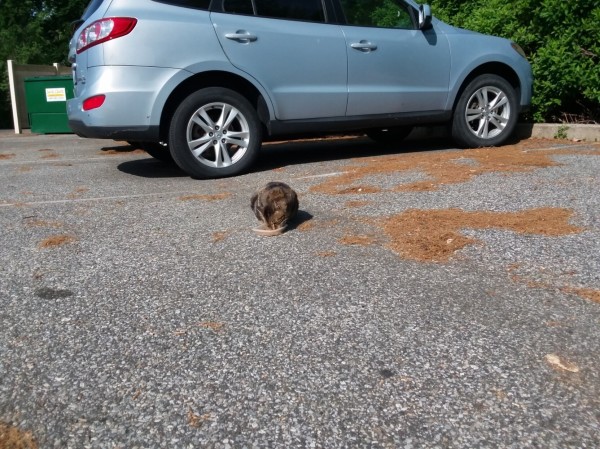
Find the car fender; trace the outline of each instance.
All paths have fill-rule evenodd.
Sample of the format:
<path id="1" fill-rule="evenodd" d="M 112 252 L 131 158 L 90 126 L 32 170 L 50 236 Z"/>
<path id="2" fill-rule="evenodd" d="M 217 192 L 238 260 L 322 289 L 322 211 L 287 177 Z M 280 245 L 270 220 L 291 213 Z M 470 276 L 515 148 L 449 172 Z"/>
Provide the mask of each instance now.
<path id="1" fill-rule="evenodd" d="M 473 33 L 467 34 L 448 34 L 452 61 L 452 66 L 450 74 L 449 93 L 447 109 L 452 109 L 463 85 L 470 75 L 480 70 L 480 68 L 488 64 L 500 64 L 505 66 L 518 77 L 521 93 L 520 101 L 522 105 L 529 104 L 531 99 L 531 85 L 532 81 L 531 68 L 528 61 L 511 48 L 511 42 L 505 39 Z M 514 57 L 509 53 L 514 51 Z M 464 50 L 465 46 L 469 49 Z"/>
<path id="2" fill-rule="evenodd" d="M 230 74 L 243 79 L 254 87 L 264 99 L 268 110 L 269 118 L 274 119 L 275 113 L 273 103 L 266 89 L 254 78 L 245 72 L 238 69 L 227 61 L 219 60 L 209 60 L 193 64 L 179 70 L 169 79 L 164 84 L 156 96 L 152 110 L 150 124 L 157 125 L 160 123 L 164 108 L 172 94 L 184 83 L 191 78 L 202 73 L 215 72 L 220 72 Z"/>

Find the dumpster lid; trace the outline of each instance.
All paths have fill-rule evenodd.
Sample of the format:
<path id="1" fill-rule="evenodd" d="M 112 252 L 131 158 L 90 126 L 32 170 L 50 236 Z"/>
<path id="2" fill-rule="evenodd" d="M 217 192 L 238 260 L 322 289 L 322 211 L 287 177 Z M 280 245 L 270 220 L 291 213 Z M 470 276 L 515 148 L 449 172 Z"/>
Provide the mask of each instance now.
<path id="1" fill-rule="evenodd" d="M 32 81 L 49 81 L 66 80 L 70 80 L 72 79 L 72 75 L 52 75 L 48 76 L 38 76 L 26 78 L 23 80 L 27 82 Z"/>

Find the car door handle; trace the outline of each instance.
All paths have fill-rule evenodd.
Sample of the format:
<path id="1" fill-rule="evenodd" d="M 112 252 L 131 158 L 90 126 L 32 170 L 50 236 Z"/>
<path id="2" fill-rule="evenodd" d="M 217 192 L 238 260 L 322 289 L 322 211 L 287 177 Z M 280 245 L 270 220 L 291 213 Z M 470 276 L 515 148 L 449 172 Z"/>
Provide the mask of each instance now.
<path id="1" fill-rule="evenodd" d="M 225 36 L 228 39 L 236 41 L 243 43 L 247 43 L 252 42 L 257 40 L 257 36 L 251 34 L 247 32 L 242 30 L 239 30 L 234 33 L 226 33 Z"/>
<path id="2" fill-rule="evenodd" d="M 364 52 L 368 52 L 373 51 L 377 49 L 377 45 L 365 40 L 361 40 L 360 42 L 356 43 L 352 43 L 350 44 L 351 48 Z"/>

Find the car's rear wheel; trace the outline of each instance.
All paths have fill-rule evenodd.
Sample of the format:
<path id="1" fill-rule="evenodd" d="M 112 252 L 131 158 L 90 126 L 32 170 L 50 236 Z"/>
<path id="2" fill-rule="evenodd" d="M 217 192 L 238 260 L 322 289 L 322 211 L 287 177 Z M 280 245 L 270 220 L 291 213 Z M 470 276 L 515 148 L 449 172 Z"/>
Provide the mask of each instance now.
<path id="1" fill-rule="evenodd" d="M 514 87 L 503 78 L 496 75 L 487 74 L 479 76 L 469 83 L 461 95 L 456 105 L 452 123 L 452 134 L 457 143 L 466 147 L 496 146 L 502 144 L 514 131 L 519 113 L 517 93 Z"/>
<path id="2" fill-rule="evenodd" d="M 413 128 L 412 126 L 401 126 L 397 127 L 393 127 L 373 129 L 367 130 L 366 133 L 368 137 L 378 142 L 386 144 L 390 144 L 399 143 L 405 139 L 411 132 Z"/>
<path id="3" fill-rule="evenodd" d="M 234 91 L 224 88 L 205 88 L 190 94 L 177 108 L 172 119 L 169 132 L 169 147 L 173 158 L 179 167 L 192 176 L 202 178 L 215 178 L 239 174 L 247 170 L 254 162 L 261 144 L 261 134 L 262 128 L 255 110 L 246 98 Z"/>

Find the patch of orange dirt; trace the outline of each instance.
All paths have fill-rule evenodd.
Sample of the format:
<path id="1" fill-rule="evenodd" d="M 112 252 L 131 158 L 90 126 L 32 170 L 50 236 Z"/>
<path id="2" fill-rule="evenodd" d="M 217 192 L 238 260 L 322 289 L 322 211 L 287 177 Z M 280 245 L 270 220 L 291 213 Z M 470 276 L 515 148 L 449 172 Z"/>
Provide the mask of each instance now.
<path id="1" fill-rule="evenodd" d="M 365 235 L 346 235 L 339 239 L 339 242 L 346 245 L 356 245 L 367 246 L 372 244 L 376 242 L 376 240 L 373 236 Z"/>
<path id="2" fill-rule="evenodd" d="M 332 251 L 321 251 L 316 253 L 316 255 L 319 257 L 327 258 L 328 257 L 334 257 L 336 254 L 336 252 Z"/>
<path id="3" fill-rule="evenodd" d="M 38 244 L 38 248 L 42 249 L 44 248 L 48 248 L 62 246 L 66 244 L 73 243 L 75 240 L 75 238 L 69 235 L 58 235 L 52 236 L 47 238 L 43 240 Z"/>
<path id="4" fill-rule="evenodd" d="M 542 168 L 562 165 L 551 158 L 555 155 L 583 154 L 590 155 L 600 155 L 599 150 L 579 150 L 575 148 L 551 148 L 557 143 L 546 140 L 532 139 L 515 145 L 509 145 L 498 148 L 484 148 L 450 151 L 406 153 L 374 158 L 355 159 L 353 164 L 349 166 L 347 171 L 310 188 L 314 193 L 335 194 L 354 193 L 355 184 L 370 176 L 391 174 L 404 171 L 418 171 L 427 174 L 427 180 L 398 185 L 394 190 L 399 191 L 430 191 L 438 189 L 441 185 L 462 183 L 481 175 L 493 172 L 526 172 Z M 472 162 L 467 164 L 465 160 Z"/>
<path id="5" fill-rule="evenodd" d="M 302 222 L 299 226 L 298 224 L 297 229 L 300 231 L 307 231 L 312 229 L 316 227 L 315 220 L 313 219 Z"/>
<path id="6" fill-rule="evenodd" d="M 0 423 L 0 449 L 37 449 L 38 445 L 33 435 L 30 431 L 24 431 L 14 426 L 1 422 Z"/>
<path id="7" fill-rule="evenodd" d="M 582 228 L 572 225 L 569 221 L 574 213 L 570 210 L 557 208 L 539 208 L 517 212 L 464 211 L 459 209 L 433 210 L 411 210 L 377 221 L 389 238 L 388 247 L 404 258 L 427 262 L 441 262 L 448 261 L 456 251 L 476 242 L 476 240 L 461 234 L 460 229 L 505 229 L 524 234 L 535 234 L 547 236 L 559 236 L 581 232 Z"/>
<path id="8" fill-rule="evenodd" d="M 119 146 L 105 147 L 101 148 L 99 154 L 111 156 L 119 155 L 124 154 L 148 154 L 143 150 L 130 145 L 122 145 L 124 146 Z"/>
<path id="9" fill-rule="evenodd" d="M 207 195 L 199 194 L 187 195 L 179 197 L 179 201 L 189 201 L 193 200 L 210 201 L 216 201 L 226 199 L 231 197 L 231 193 L 222 193 L 218 194 L 205 194 Z"/>
<path id="10" fill-rule="evenodd" d="M 589 301 L 600 304 L 600 291 L 595 289 L 569 286 L 570 285 L 558 285 L 554 282 L 546 282 L 537 280 L 533 280 L 518 274 L 515 272 L 520 268 L 520 264 L 510 264 L 507 268 L 511 280 L 525 285 L 530 288 L 553 290 L 559 290 L 564 293 L 577 295 L 582 298 Z M 557 322 L 548 322 L 547 325 L 558 325 Z"/>
<path id="11" fill-rule="evenodd" d="M 187 422 L 190 427 L 196 428 L 200 428 L 204 424 L 212 419 L 211 413 L 207 413 L 202 415 L 195 414 L 190 407 L 187 414 Z"/>
<path id="12" fill-rule="evenodd" d="M 533 280 L 521 275 L 516 272 L 520 267 L 520 264 L 514 264 L 508 265 L 507 269 L 511 280 L 516 283 L 521 283 L 526 285 L 527 287 L 537 289 L 554 289 L 555 287 L 547 282 L 543 282 L 538 280 Z"/>
<path id="13" fill-rule="evenodd" d="M 26 225 L 30 227 L 42 227 L 59 228 L 63 226 L 63 223 L 56 221 L 52 221 L 35 219 L 31 219 L 26 221 Z"/>
<path id="14" fill-rule="evenodd" d="M 44 154 L 40 157 L 43 159 L 55 159 L 61 157 L 52 149 L 41 149 L 37 151 L 42 153 Z"/>
<path id="15" fill-rule="evenodd" d="M 5 160 L 14 158 L 16 155 L 13 153 L 1 153 L 0 156 L 0 160 Z"/>
<path id="16" fill-rule="evenodd" d="M 362 194 L 377 193 L 381 191 L 381 188 L 372 186 L 352 186 L 354 187 L 343 188 L 336 193 L 341 194 Z"/>
<path id="17" fill-rule="evenodd" d="M 370 202 L 368 201 L 361 201 L 355 200 L 357 201 L 348 201 L 345 203 L 345 207 L 350 208 L 358 208 L 366 206 L 370 204 Z"/>
<path id="18" fill-rule="evenodd" d="M 82 195 L 90 190 L 88 187 L 87 187 L 82 186 L 78 187 L 72 192 L 68 195 L 67 194 L 67 198 L 71 199 L 75 199 L 80 197 Z"/>
<path id="19" fill-rule="evenodd" d="M 198 326 L 207 329 L 209 329 L 215 332 L 218 332 L 224 329 L 225 325 L 225 324 L 221 322 L 209 321 L 205 321 L 198 323 Z"/>
<path id="20" fill-rule="evenodd" d="M 227 237 L 228 233 L 227 231 L 217 231 L 219 232 L 214 232 L 212 235 L 213 243 L 215 243 L 223 241 Z"/>
<path id="21" fill-rule="evenodd" d="M 560 290 L 566 293 L 572 293 L 576 294 L 581 297 L 595 303 L 600 304 L 600 291 L 592 289 L 586 288 L 568 287 L 564 287 Z"/>
<path id="22" fill-rule="evenodd" d="M 307 231 L 315 229 L 330 228 L 337 226 L 340 221 L 335 219 L 331 220 L 320 220 L 313 218 L 303 222 L 296 227 L 300 231 Z"/>

